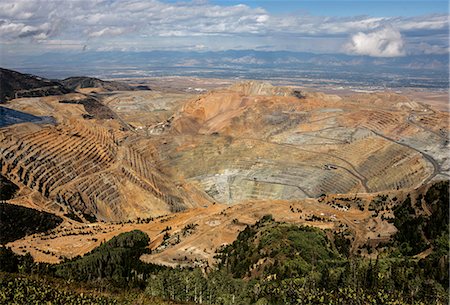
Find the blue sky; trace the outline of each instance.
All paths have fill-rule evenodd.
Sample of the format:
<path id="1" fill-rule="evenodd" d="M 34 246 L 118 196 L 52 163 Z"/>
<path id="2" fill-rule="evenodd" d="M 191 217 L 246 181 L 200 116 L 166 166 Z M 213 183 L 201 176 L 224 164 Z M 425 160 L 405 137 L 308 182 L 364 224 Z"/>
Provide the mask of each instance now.
<path id="1" fill-rule="evenodd" d="M 233 0 L 216 0 L 210 2 L 220 5 L 234 5 L 242 3 L 254 8 L 259 7 L 263 8 L 275 14 L 280 14 L 301 12 L 319 16 L 349 16 L 366 15 L 382 17 L 402 16 L 404 17 L 440 13 L 446 14 L 448 11 L 448 1 L 438 1 L 432 0 L 428 1 L 412 0 L 406 0 L 388 1 L 380 0 L 376 1 L 370 0 L 346 1 L 336 0 L 317 0 L 313 1 L 293 0 L 279 0 L 281 1 L 265 0 L 237 1 Z M 178 1 L 169 1 L 173 3 Z"/>
<path id="2" fill-rule="evenodd" d="M 49 52 L 116 51 L 180 50 L 195 51 L 209 51 L 233 49 L 277 50 L 302 51 L 320 53 L 341 53 L 379 57 L 398 57 L 416 54 L 449 54 L 449 18 L 447 1 L 421 1 L 417 0 L 377 1 L 360 0 L 356 1 L 321 0 L 311 1 L 287 1 L 185 0 L 181 1 L 163 0 L 0 0 L 0 61 L 10 57 L 31 55 Z"/>

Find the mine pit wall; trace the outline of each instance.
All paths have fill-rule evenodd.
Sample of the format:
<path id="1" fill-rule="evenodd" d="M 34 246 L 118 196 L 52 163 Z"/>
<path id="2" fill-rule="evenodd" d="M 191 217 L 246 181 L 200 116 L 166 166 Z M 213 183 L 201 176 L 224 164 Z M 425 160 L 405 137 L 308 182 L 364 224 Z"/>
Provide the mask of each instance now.
<path id="1" fill-rule="evenodd" d="M 190 182 L 195 183 L 217 202 L 226 203 L 235 203 L 251 199 L 282 199 L 286 200 L 318 197 L 323 194 L 365 193 L 413 188 L 421 185 L 433 172 L 431 165 L 417 151 L 382 138 L 369 131 L 361 132 L 355 131 L 356 137 L 330 151 L 314 150 L 305 146 L 246 139 L 244 140 L 235 139 L 230 147 L 224 146 L 219 137 L 205 137 L 196 144 L 176 153 L 169 154 L 162 161 L 168 167 L 174 168 Z M 203 156 L 210 156 L 195 164 L 191 162 Z M 245 146 L 253 143 L 258 150 Z M 274 158 L 273 155 L 287 157 Z"/>
<path id="2" fill-rule="evenodd" d="M 46 198 L 55 202 L 66 211 L 77 211 L 87 214 L 95 215 L 98 219 L 107 220 L 118 220 L 129 219 L 126 211 L 127 199 L 124 193 L 124 182 L 129 181 L 136 185 L 146 193 L 150 200 L 141 208 L 148 212 L 152 209 L 151 202 L 155 200 L 161 200 L 167 204 L 167 212 L 177 212 L 186 209 L 185 200 L 187 193 L 180 190 L 168 179 L 152 167 L 152 162 L 128 147 L 119 147 L 115 135 L 107 129 L 91 123 L 82 124 L 60 127 L 44 127 L 33 133 L 19 135 L 6 128 L 0 131 L 0 173 L 12 181 L 25 186 L 42 194 Z"/>
<path id="3" fill-rule="evenodd" d="M 169 206 L 170 212 L 177 212 L 185 210 L 186 206 L 181 198 L 176 196 L 165 193 L 161 189 L 166 188 L 162 186 L 158 187 L 157 179 L 155 179 L 155 176 L 150 174 L 150 179 L 148 180 L 140 178 L 129 169 L 125 167 L 121 167 L 122 173 L 127 179 L 141 188 L 155 196 L 156 198 L 160 199 L 164 202 Z"/>
<path id="4" fill-rule="evenodd" d="M 131 181 L 152 194 L 156 197 L 167 203 L 171 212 L 177 212 L 185 210 L 188 206 L 186 201 L 181 198 L 185 198 L 189 202 L 189 195 L 179 188 L 171 181 L 165 177 L 149 158 L 142 154 L 139 150 L 132 147 L 124 147 L 125 154 L 123 159 L 124 163 L 128 168 L 122 166 L 122 171 Z M 152 146 L 148 142 L 147 145 Z M 153 153 L 151 157 L 155 157 Z"/>
<path id="5" fill-rule="evenodd" d="M 78 129 L 55 127 L 57 128 L 46 127 L 34 133 L 19 137 L 11 133 L 7 129 L 2 131 L 1 144 L 2 152 L 0 156 L 1 172 L 13 181 L 19 182 L 28 187 L 39 192 L 47 198 L 61 201 L 60 191 L 75 179 L 86 177 L 99 171 L 107 169 L 117 154 L 117 149 L 111 145 L 107 145 L 108 139 L 108 133 L 103 130 L 92 130 L 80 125 Z M 86 202 L 80 198 L 78 205 L 82 208 L 86 208 Z"/>

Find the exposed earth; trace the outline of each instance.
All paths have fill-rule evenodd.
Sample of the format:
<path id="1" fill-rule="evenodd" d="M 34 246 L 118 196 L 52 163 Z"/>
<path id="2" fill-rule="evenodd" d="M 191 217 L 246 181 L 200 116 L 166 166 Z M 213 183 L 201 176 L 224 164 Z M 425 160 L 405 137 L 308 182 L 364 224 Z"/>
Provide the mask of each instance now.
<path id="1" fill-rule="evenodd" d="M 404 96 L 391 92 L 327 94 L 296 87 L 281 87 L 256 81 L 190 80 L 172 78 L 170 82 L 137 80 L 123 84 L 89 80 L 72 79 L 68 90 L 61 84 L 61 92 L 48 92 L 12 86 L 1 107 L 9 110 L 9 118 L 0 130 L 0 175 L 19 188 L 4 204 L 12 203 L 54 214 L 62 218 L 62 223 L 53 230 L 29 235 L 7 244 L 17 253 L 30 252 L 36 260 L 55 263 L 65 258 L 83 254 L 121 232 L 139 228 L 150 236 L 152 253 L 141 258 L 146 261 L 172 265 L 211 264 L 217 248 L 234 240 L 239 232 L 266 214 L 272 214 L 276 220 L 351 232 L 353 239 L 352 251 L 361 251 L 361 245 L 385 242 L 397 229 L 385 219 L 392 217 L 392 205 L 381 212 L 374 205 L 382 195 L 402 201 L 408 193 L 418 192 L 434 181 L 449 179 L 449 115 L 442 106 L 441 99 L 408 93 Z M 24 90 L 42 93 L 38 98 L 15 94 Z"/>

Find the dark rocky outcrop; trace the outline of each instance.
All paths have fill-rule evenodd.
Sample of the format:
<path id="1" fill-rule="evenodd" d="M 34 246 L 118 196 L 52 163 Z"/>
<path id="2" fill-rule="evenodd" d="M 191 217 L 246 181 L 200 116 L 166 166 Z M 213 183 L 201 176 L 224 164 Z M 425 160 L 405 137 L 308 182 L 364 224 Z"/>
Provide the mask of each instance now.
<path id="1" fill-rule="evenodd" d="M 115 113 L 108 107 L 96 99 L 92 97 L 87 97 L 83 99 L 66 100 L 62 100 L 58 102 L 68 104 L 82 104 L 89 115 L 82 116 L 87 119 L 97 118 L 98 119 L 115 119 L 116 117 Z"/>
<path id="2" fill-rule="evenodd" d="M 0 103 L 4 103 L 11 99 L 25 97 L 37 97 L 53 95 L 60 95 L 72 92 L 61 83 L 36 76 L 28 74 L 23 74 L 19 72 L 6 69 L 0 67 Z"/>
<path id="3" fill-rule="evenodd" d="M 91 77 L 86 77 L 82 76 L 80 77 L 70 77 L 63 80 L 61 82 L 64 86 L 72 90 L 75 90 L 85 88 L 96 88 L 101 89 L 107 91 L 123 91 L 144 90 L 150 90 L 147 86 L 142 86 L 134 87 L 124 83 L 113 81 L 106 81 L 99 79 Z"/>

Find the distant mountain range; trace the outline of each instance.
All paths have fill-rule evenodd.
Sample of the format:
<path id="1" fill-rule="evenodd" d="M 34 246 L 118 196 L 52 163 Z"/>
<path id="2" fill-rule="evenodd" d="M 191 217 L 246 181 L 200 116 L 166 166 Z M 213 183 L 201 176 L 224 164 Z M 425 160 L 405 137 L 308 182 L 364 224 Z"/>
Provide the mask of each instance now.
<path id="1" fill-rule="evenodd" d="M 72 53 L 48 53 L 37 56 L 31 56 L 0 64 L 31 73 L 43 75 L 49 78 L 63 78 L 75 75 L 88 75 L 105 78 L 158 76 L 174 75 L 227 78 L 274 79 L 291 79 L 295 78 L 312 79 L 335 79 L 340 82 L 373 85 L 380 85 L 387 84 L 393 87 L 416 86 L 423 87 L 434 86 L 440 88 L 448 88 L 448 75 L 449 59 L 447 55 L 413 55 L 401 57 L 385 58 L 339 54 L 320 54 L 300 52 L 279 51 L 232 50 L 211 52 L 168 51 L 126 52 L 113 51 L 95 52 L 91 51 Z M 427 83 L 421 83 L 425 78 Z"/>
<path id="2" fill-rule="evenodd" d="M 30 64 L 30 66 L 38 64 L 64 64 L 68 66 L 78 64 L 97 64 L 110 65 L 114 64 L 125 65 L 135 65 L 144 66 L 148 65 L 165 66 L 222 67 L 246 67 L 250 66 L 261 67 L 288 67 L 309 65 L 316 66 L 338 67 L 347 66 L 366 68 L 370 66 L 399 69 L 420 69 L 447 70 L 449 62 L 448 55 L 415 55 L 400 57 L 385 58 L 339 54 L 319 54 L 302 52 L 276 51 L 233 50 L 225 51 L 192 52 L 184 51 L 160 51 L 138 52 L 120 52 L 116 51 L 102 52 L 56 53 L 48 53 L 37 56 L 31 56 L 23 60 L 21 64 Z"/>

